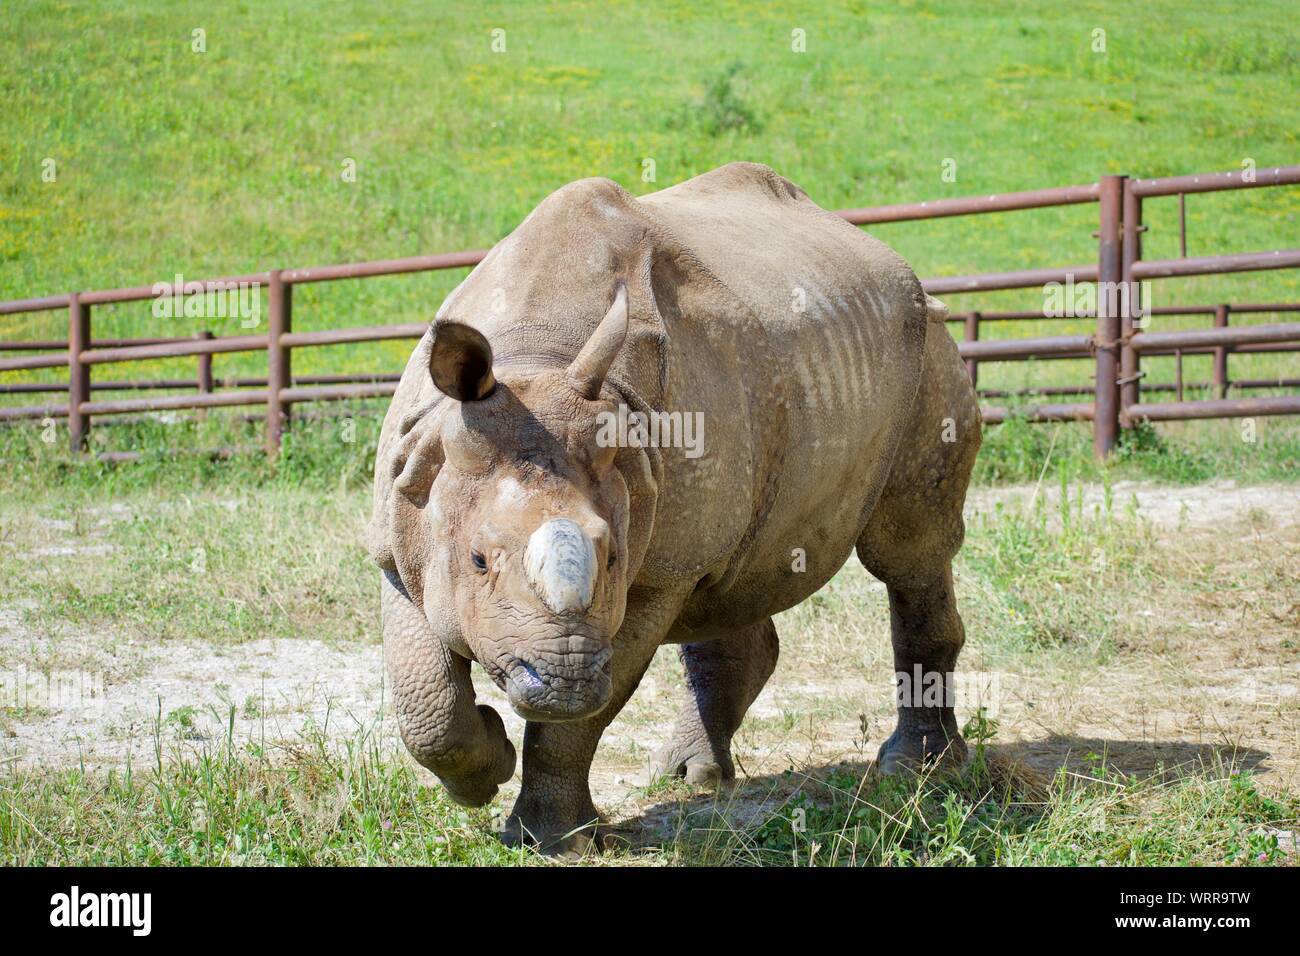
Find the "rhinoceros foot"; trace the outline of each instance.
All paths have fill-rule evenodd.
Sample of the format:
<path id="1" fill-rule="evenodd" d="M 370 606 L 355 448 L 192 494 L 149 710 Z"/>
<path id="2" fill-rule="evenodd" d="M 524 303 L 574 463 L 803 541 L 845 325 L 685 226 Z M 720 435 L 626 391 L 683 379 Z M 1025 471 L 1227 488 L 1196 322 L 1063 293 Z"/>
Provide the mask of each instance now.
<path id="1" fill-rule="evenodd" d="M 725 754 L 715 755 L 714 749 L 706 738 L 689 738 L 675 738 L 653 756 L 650 765 L 650 777 L 652 781 L 665 777 L 684 778 L 689 785 L 714 788 L 735 779 L 735 768 L 730 756 Z"/>
<path id="2" fill-rule="evenodd" d="M 948 729 L 940 728 L 923 731 L 900 724 L 880 748 L 876 761 L 876 769 L 883 774 L 894 774 L 907 771 L 920 771 L 924 769 L 953 770 L 965 765 L 968 757 L 967 745 L 955 728 Z"/>
<path id="3" fill-rule="evenodd" d="M 498 835 L 502 842 L 511 847 L 525 846 L 534 848 L 544 855 L 570 859 L 575 859 L 600 851 L 604 845 L 604 831 L 599 825 L 598 813 L 588 800 L 587 808 L 565 813 L 559 806 L 522 808 L 517 805 Z M 532 822 L 525 825 L 524 818 Z"/>

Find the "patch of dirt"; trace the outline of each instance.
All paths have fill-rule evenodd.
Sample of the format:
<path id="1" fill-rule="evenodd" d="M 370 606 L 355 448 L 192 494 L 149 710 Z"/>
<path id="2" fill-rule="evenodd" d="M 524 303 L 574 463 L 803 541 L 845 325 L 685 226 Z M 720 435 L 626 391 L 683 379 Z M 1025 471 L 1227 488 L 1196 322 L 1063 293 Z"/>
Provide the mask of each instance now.
<path id="1" fill-rule="evenodd" d="M 1279 528 L 1300 525 L 1300 485 L 1262 485 L 1240 486 L 1229 479 L 1197 485 L 1172 487 L 1151 482 L 1121 481 L 1111 485 L 1112 509 L 1122 513 L 1136 499 L 1138 515 L 1159 529 L 1214 528 L 1258 514 L 1268 516 Z M 999 503 L 1005 507 L 1028 507 L 1036 496 L 1047 501 L 1049 516 L 1059 508 L 1060 488 L 1054 484 L 971 489 L 966 502 L 967 517 L 975 513 L 990 514 Z M 1084 509 L 1088 512 L 1104 507 L 1105 492 L 1101 484 L 1070 487 L 1071 502 L 1082 492 Z"/>
<path id="2" fill-rule="evenodd" d="M 337 742 L 363 733 L 396 736 L 384 704 L 381 648 L 375 645 L 338 648 L 312 640 L 257 641 L 226 648 L 188 642 L 150 646 L 133 643 L 106 648 L 85 635 L 56 642 L 76 646 L 77 668 L 59 667 L 57 661 L 7 668 L 0 700 L 5 707 L 0 725 L 0 759 L 16 767 L 85 766 L 89 769 L 153 763 L 159 751 L 165 756 L 223 745 L 229 734 L 236 747 L 248 743 L 271 744 L 299 739 L 309 729 Z M 29 644 L 41 636 L 25 634 L 17 614 L 0 611 L 0 647 L 14 640 Z"/>

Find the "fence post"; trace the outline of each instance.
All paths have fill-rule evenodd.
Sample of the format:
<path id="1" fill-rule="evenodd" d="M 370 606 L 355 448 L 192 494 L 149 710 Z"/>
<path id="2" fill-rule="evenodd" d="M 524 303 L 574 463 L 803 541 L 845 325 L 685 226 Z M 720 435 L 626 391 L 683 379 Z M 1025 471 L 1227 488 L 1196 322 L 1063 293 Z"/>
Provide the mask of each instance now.
<path id="1" fill-rule="evenodd" d="M 213 357 L 211 353 L 205 353 L 197 356 L 198 362 L 198 391 L 205 394 L 214 392 L 213 365 Z M 211 331 L 205 330 L 195 334 L 194 338 L 201 340 L 211 340 L 214 336 Z"/>
<path id="2" fill-rule="evenodd" d="M 1119 427 L 1119 345 L 1121 325 L 1118 290 L 1122 275 L 1122 239 L 1120 230 L 1121 208 L 1125 177 L 1120 175 L 1102 176 L 1099 193 L 1099 232 L 1095 390 L 1094 411 L 1094 452 L 1100 459 L 1108 456 L 1116 445 Z"/>
<path id="3" fill-rule="evenodd" d="M 978 342 L 979 334 L 980 314 L 977 310 L 967 315 L 965 321 L 965 342 Z M 973 387 L 977 387 L 978 369 L 978 363 L 976 359 L 971 358 L 966 361 L 968 373 Z"/>
<path id="4" fill-rule="evenodd" d="M 1221 399 L 1226 398 L 1229 383 L 1227 366 L 1228 356 L 1228 349 L 1225 345 L 1215 348 L 1214 355 L 1213 378 L 1216 398 Z M 1229 307 L 1226 303 L 1216 306 L 1214 321 L 1214 328 L 1227 328 L 1229 324 Z"/>
<path id="5" fill-rule="evenodd" d="M 291 376 L 290 349 L 281 344 L 281 336 L 291 331 L 292 286 L 283 282 L 280 269 L 269 272 L 268 353 L 266 447 L 268 456 L 274 457 L 279 453 L 283 432 L 288 425 L 289 407 L 280 400 L 280 392 L 290 386 Z"/>
<path id="6" fill-rule="evenodd" d="M 1142 316 L 1140 284 L 1132 281 L 1133 264 L 1141 259 L 1142 199 L 1135 194 L 1126 179 L 1123 194 L 1123 211 L 1122 215 L 1123 243 L 1121 262 L 1122 302 L 1124 306 L 1121 324 L 1122 338 L 1120 380 L 1120 405 L 1121 423 L 1124 428 L 1132 427 L 1125 415 L 1127 408 L 1140 402 L 1140 355 L 1131 346 L 1131 338 L 1135 331 L 1135 320 Z"/>
<path id="7" fill-rule="evenodd" d="M 214 391 L 213 368 L 213 357 L 211 353 L 197 355 L 198 374 L 197 379 L 198 393 L 203 394 L 209 394 Z M 195 334 L 194 338 L 201 340 L 210 340 L 214 337 L 212 331 L 204 330 Z M 206 409 L 196 409 L 196 420 L 204 420 L 206 416 Z"/>
<path id="8" fill-rule="evenodd" d="M 80 408 L 81 404 L 90 400 L 90 384 L 91 366 L 82 361 L 82 353 L 90 348 L 90 306 L 81 301 L 79 293 L 72 293 L 69 302 L 69 324 L 68 347 L 70 376 L 69 381 L 69 422 L 71 449 L 74 453 L 83 452 L 87 446 L 91 424 L 89 415 L 83 414 Z"/>

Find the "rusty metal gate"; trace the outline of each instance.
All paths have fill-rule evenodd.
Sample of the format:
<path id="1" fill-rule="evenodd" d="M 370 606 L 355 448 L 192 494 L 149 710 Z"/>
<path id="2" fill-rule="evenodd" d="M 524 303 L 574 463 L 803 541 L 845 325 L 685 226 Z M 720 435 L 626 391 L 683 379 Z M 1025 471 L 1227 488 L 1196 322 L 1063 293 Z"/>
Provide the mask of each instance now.
<path id="1" fill-rule="evenodd" d="M 966 331 L 958 346 L 975 380 L 980 363 L 1091 357 L 1096 365 L 1093 385 L 1026 390 L 1045 397 L 1091 394 L 1091 401 L 1042 403 L 1013 412 L 1031 421 L 1091 420 L 1096 454 L 1104 457 L 1115 447 L 1121 427 L 1139 421 L 1300 414 L 1300 395 L 1228 399 L 1228 352 L 1300 351 L 1300 323 L 1230 327 L 1231 314 L 1300 311 L 1298 304 L 1224 304 L 1142 310 L 1136 284 L 1151 279 L 1300 267 L 1300 248 L 1191 258 L 1185 256 L 1185 216 L 1180 216 L 1183 257 L 1145 261 L 1141 255 L 1143 200 L 1179 196 L 1181 214 L 1187 194 L 1300 184 L 1300 165 L 1259 170 L 1151 179 L 1106 175 L 1096 183 L 1031 191 L 845 210 L 837 214 L 860 226 L 1090 203 L 1098 204 L 1097 262 L 1062 267 L 922 279 L 923 288 L 936 295 L 1034 288 L 1054 282 L 1097 283 L 1094 334 L 980 341 L 981 323 L 1047 318 L 1034 312 L 968 312 L 952 316 Z M 275 270 L 196 283 L 203 293 L 220 292 L 240 283 L 255 283 L 268 288 L 268 332 L 260 335 L 216 336 L 206 331 L 187 338 L 96 340 L 92 338 L 92 309 L 95 305 L 151 300 L 158 296 L 153 286 L 78 292 L 0 303 L 0 314 L 68 310 L 67 341 L 0 342 L 0 352 L 36 352 L 0 360 L 0 372 L 67 367 L 67 386 L 21 382 L 0 386 L 0 393 L 67 391 L 67 402 L 0 407 L 0 421 L 67 417 L 74 451 L 84 450 L 94 417 L 166 410 L 264 405 L 266 452 L 276 455 L 295 404 L 386 396 L 395 392 L 397 373 L 295 377 L 292 372 L 293 349 L 396 339 L 419 339 L 426 323 L 293 332 L 293 288 L 300 284 L 473 267 L 487 252 L 478 250 L 304 269 Z M 94 365 L 195 355 L 199 370 L 194 380 L 93 381 Z M 1177 382 L 1146 390 L 1175 390 L 1177 402 L 1144 401 L 1142 356 L 1174 355 L 1178 362 Z M 1213 399 L 1183 401 L 1182 355 L 1214 354 Z M 215 379 L 211 366 L 214 354 L 266 351 L 266 378 Z M 1213 328 L 1165 332 L 1145 331 L 1147 316 L 1212 314 Z M 96 401 L 94 391 L 194 389 L 192 394 Z M 1300 379 L 1233 381 L 1236 388 L 1295 387 Z M 1012 412 L 997 405 L 982 408 L 986 423 L 1003 422 Z M 986 392 L 985 397 L 1009 397 L 1007 392 Z"/>

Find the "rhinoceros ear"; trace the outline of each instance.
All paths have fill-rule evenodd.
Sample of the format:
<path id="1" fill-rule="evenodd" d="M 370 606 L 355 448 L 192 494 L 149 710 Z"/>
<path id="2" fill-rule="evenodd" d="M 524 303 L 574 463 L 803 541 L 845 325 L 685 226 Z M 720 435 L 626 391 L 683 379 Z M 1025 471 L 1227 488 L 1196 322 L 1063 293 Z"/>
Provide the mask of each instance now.
<path id="1" fill-rule="evenodd" d="M 593 401 L 598 397 L 606 376 L 625 340 L 628 328 L 627 287 L 620 281 L 617 286 L 613 303 L 605 316 L 568 369 L 568 374 L 574 381 L 583 397 Z"/>
<path id="2" fill-rule="evenodd" d="M 433 326 L 433 335 L 430 354 L 430 372 L 434 383 L 439 390 L 450 397 L 463 402 L 483 399 L 492 392 L 496 384 L 492 369 L 493 354 L 489 342 L 479 331 L 467 325 L 452 321 L 436 321 Z"/>

